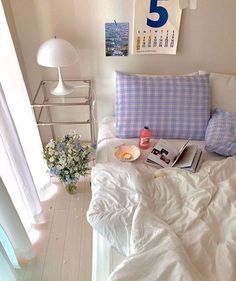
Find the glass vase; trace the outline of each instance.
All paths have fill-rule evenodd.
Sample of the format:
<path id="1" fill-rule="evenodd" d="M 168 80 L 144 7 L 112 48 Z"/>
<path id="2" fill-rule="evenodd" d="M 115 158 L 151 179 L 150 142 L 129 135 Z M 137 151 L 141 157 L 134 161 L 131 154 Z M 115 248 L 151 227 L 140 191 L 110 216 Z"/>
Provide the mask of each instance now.
<path id="1" fill-rule="evenodd" d="M 71 194 L 75 194 L 77 191 L 77 184 L 75 183 L 71 183 L 69 184 L 65 184 L 65 188 L 68 193 Z"/>

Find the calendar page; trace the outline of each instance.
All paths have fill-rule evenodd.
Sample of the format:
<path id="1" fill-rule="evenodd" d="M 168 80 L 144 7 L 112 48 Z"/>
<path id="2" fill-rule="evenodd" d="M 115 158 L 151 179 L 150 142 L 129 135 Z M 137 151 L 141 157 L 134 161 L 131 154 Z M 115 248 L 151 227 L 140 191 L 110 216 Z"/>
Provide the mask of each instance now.
<path id="1" fill-rule="evenodd" d="M 179 0 L 135 0 L 134 13 L 133 45 L 133 54 L 176 54 L 179 32 L 182 11 L 179 7 Z"/>

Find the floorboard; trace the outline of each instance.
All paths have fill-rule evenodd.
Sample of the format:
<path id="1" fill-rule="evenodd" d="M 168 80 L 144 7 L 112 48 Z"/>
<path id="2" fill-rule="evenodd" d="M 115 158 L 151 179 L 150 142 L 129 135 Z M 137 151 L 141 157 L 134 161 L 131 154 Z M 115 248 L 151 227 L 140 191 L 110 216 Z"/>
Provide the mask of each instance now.
<path id="1" fill-rule="evenodd" d="M 39 234 L 39 239 L 33 244 L 37 257 L 19 271 L 19 281 L 91 281 L 92 257 L 92 229 L 86 219 L 86 214 L 91 197 L 90 178 L 86 177 L 81 179 L 77 193 L 73 195 L 69 195 L 61 184 L 58 183 L 58 189 L 53 198 L 43 203 L 43 207 L 49 218 L 47 224 L 35 227 Z"/>

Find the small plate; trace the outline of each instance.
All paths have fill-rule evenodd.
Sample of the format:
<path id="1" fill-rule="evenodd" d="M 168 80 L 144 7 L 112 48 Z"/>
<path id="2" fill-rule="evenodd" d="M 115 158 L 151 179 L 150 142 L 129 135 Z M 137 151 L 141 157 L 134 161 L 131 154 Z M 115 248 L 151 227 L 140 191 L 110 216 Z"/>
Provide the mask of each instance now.
<path id="1" fill-rule="evenodd" d="M 139 148 L 134 145 L 123 144 L 123 145 L 118 146 L 116 151 L 115 154 L 116 158 L 120 161 L 126 162 L 130 162 L 134 161 L 140 156 L 140 152 Z"/>

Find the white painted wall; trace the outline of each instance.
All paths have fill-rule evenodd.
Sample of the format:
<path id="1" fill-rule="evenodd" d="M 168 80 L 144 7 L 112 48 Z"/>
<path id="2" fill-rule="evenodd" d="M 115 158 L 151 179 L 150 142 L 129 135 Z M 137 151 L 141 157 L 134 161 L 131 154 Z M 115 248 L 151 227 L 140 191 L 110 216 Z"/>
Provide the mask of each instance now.
<path id="1" fill-rule="evenodd" d="M 94 80 L 97 99 L 98 119 L 114 113 L 115 81 L 114 70 L 131 72 L 165 74 L 180 74 L 203 69 L 216 72 L 231 73 L 236 73 L 236 35 L 235 31 L 236 19 L 236 0 L 225 1 L 219 0 L 198 0 L 198 10 L 183 10 L 178 50 L 177 55 L 145 55 L 122 57 L 105 57 L 104 28 L 104 22 L 121 21 L 130 22 L 130 48 L 132 36 L 133 0 L 24 0 L 10 0 L 13 15 L 26 70 L 32 92 L 34 92 L 41 78 L 56 78 L 57 74 L 56 70 L 48 69 L 38 66 L 35 59 L 38 47 L 44 41 L 55 35 L 63 38 L 74 44 L 79 53 L 80 59 L 77 64 L 63 69 L 64 78 L 86 78 Z"/>

